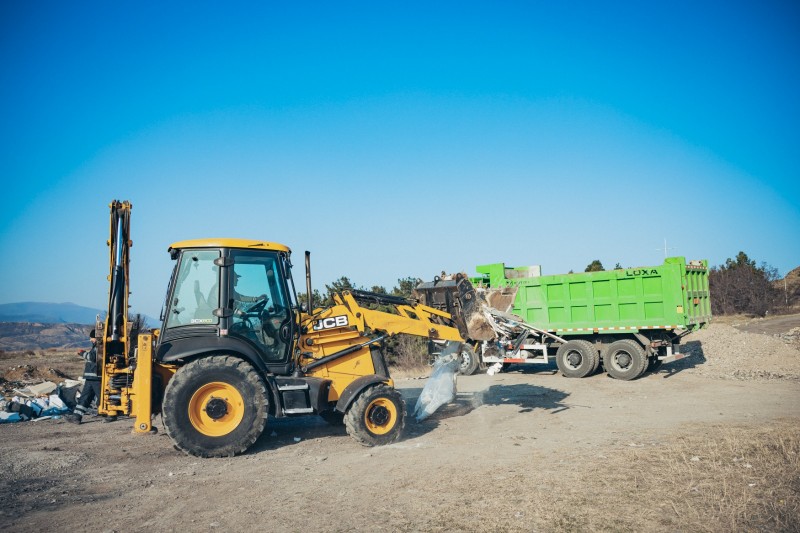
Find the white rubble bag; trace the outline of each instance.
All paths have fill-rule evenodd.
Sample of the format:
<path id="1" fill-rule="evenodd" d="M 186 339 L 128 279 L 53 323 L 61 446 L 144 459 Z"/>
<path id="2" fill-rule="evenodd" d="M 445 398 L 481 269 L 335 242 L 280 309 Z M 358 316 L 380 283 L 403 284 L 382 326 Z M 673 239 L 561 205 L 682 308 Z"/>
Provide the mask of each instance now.
<path id="1" fill-rule="evenodd" d="M 417 422 L 421 421 L 433 414 L 439 407 L 454 400 L 457 392 L 456 381 L 460 363 L 459 355 L 461 351 L 462 342 L 450 342 L 433 364 L 434 369 L 417 401 L 414 412 Z"/>

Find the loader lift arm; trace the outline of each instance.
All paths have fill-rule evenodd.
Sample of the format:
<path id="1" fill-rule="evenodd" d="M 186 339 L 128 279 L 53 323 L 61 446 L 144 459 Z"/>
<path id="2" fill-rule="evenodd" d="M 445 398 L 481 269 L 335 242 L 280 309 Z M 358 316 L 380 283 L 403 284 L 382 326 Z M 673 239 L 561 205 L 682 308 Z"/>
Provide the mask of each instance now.
<path id="1" fill-rule="evenodd" d="M 420 304 L 412 299 L 358 290 L 346 290 L 332 296 L 334 306 L 317 311 L 305 319 L 305 325 L 312 323 L 312 330 L 332 329 L 325 324 L 335 324 L 329 320 L 337 316 L 346 316 L 348 325 L 363 333 L 368 330 L 386 333 L 392 335 L 401 333 L 442 340 L 463 341 L 451 314 L 447 312 Z M 370 303 L 388 307 L 390 311 L 375 309 L 361 305 Z M 344 322 L 339 318 L 339 323 Z"/>
<path id="2" fill-rule="evenodd" d="M 350 290 L 332 295 L 334 304 L 330 307 L 316 310 L 313 314 L 304 317 L 301 324 L 301 346 L 311 349 L 300 354 L 301 368 L 309 370 L 319 365 L 323 357 L 327 362 L 355 351 L 355 340 L 370 332 L 381 334 L 358 347 L 363 348 L 380 341 L 390 335 L 405 334 L 436 340 L 460 342 L 464 341 L 450 313 L 420 304 L 412 299 L 358 290 Z M 388 311 L 370 308 L 365 305 L 370 303 L 388 307 Z"/>

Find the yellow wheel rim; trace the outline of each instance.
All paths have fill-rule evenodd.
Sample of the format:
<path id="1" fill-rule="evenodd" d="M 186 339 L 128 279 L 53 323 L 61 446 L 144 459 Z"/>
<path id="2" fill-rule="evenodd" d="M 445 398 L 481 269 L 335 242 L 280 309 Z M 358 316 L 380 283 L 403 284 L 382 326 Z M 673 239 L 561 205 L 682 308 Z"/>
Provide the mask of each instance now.
<path id="1" fill-rule="evenodd" d="M 389 398 L 377 398 L 370 403 L 365 411 L 364 420 L 366 428 L 372 433 L 378 435 L 383 435 L 388 433 L 395 427 L 398 417 L 397 407 Z"/>
<path id="2" fill-rule="evenodd" d="M 237 389 L 229 384 L 221 382 L 213 382 L 202 386 L 191 397 L 188 408 L 190 421 L 195 429 L 204 435 L 215 437 L 226 435 L 236 429 L 242 421 L 245 407 L 243 398 Z"/>

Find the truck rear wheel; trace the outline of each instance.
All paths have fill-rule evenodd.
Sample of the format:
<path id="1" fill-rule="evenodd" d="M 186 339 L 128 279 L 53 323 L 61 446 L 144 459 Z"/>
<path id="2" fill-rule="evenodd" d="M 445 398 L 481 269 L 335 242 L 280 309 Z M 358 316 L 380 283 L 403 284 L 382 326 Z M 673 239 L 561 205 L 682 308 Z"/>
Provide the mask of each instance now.
<path id="1" fill-rule="evenodd" d="M 599 362 L 599 356 L 593 345 L 589 342 L 584 340 L 569 340 L 559 348 L 556 355 L 556 362 L 559 369 L 564 376 L 568 377 L 583 378 L 593 373 L 597 369 Z"/>
<path id="2" fill-rule="evenodd" d="M 479 358 L 472 348 L 468 344 L 463 344 L 459 356 L 459 373 L 463 375 L 471 375 L 475 373 L 479 365 Z"/>
<path id="3" fill-rule="evenodd" d="M 648 363 L 648 359 L 642 347 L 634 341 L 629 339 L 624 339 L 613 342 L 607 349 L 604 355 L 603 364 L 607 373 L 616 379 L 625 380 L 632 380 L 641 376 L 647 368 Z"/>
<path id="4" fill-rule="evenodd" d="M 384 384 L 379 384 L 362 391 L 346 412 L 344 417 L 347 433 L 362 445 L 371 446 L 389 444 L 399 439 L 405 424 L 405 402 L 398 391 Z"/>
<path id="5" fill-rule="evenodd" d="M 196 360 L 182 367 L 169 382 L 165 392 L 162 413 L 164 427 L 177 448 L 189 454 L 202 457 L 218 457 L 233 456 L 244 452 L 258 439 L 266 425 L 268 414 L 268 403 L 266 387 L 258 372 L 246 361 L 231 356 L 211 356 Z"/>

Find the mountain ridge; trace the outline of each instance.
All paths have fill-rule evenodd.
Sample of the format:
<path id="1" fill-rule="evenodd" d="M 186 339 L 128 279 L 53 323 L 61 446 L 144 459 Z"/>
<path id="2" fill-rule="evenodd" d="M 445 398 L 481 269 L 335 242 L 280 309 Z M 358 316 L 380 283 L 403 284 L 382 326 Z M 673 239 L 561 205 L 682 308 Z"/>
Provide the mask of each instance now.
<path id="1" fill-rule="evenodd" d="M 60 303 L 40 302 L 32 302 L 20 302 L 0 304 L 0 322 L 55 324 L 72 324 L 95 325 L 97 316 L 104 317 L 106 313 L 104 310 L 82 306 L 69 302 Z M 160 321 L 145 315 L 146 322 L 153 325 Z"/>

